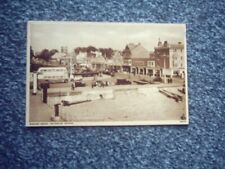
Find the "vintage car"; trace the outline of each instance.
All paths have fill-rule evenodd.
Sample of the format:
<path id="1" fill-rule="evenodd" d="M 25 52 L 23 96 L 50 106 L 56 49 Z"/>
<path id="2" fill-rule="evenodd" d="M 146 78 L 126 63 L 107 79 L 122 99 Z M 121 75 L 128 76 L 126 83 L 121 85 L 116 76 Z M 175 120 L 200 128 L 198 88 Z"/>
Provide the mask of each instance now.
<path id="1" fill-rule="evenodd" d="M 116 84 L 117 85 L 123 85 L 132 84 L 131 81 L 130 81 L 126 79 L 117 79 Z"/>
<path id="2" fill-rule="evenodd" d="M 156 82 L 162 82 L 162 78 L 158 76 L 154 78 L 153 81 Z"/>
<path id="3" fill-rule="evenodd" d="M 77 80 L 73 83 L 75 83 L 75 87 L 85 87 L 87 85 L 81 80 Z"/>
<path id="4" fill-rule="evenodd" d="M 108 81 L 96 80 L 98 81 L 93 81 L 92 84 L 92 88 L 94 87 L 98 87 L 96 86 L 101 87 L 109 86 L 109 82 Z"/>

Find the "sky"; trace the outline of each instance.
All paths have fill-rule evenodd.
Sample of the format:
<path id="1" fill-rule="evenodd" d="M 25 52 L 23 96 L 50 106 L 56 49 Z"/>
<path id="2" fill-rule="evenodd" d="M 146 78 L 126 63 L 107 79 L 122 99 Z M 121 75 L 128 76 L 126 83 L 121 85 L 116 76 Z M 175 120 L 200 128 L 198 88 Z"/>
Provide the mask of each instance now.
<path id="1" fill-rule="evenodd" d="M 139 23 L 123 23 L 83 22 L 63 22 L 31 21 L 28 25 L 28 36 L 30 44 L 35 52 L 38 52 L 44 49 L 56 49 L 60 50 L 61 46 L 67 46 L 69 52 L 71 52 L 77 47 L 83 47 L 94 46 L 97 48 L 111 48 L 117 50 L 123 50 L 128 43 L 139 43 L 149 51 L 154 51 L 154 47 L 156 47 L 159 39 L 163 42 L 164 41 L 168 41 L 168 43 L 176 43 L 180 42 L 185 43 L 186 29 L 184 24 L 161 24 Z"/>

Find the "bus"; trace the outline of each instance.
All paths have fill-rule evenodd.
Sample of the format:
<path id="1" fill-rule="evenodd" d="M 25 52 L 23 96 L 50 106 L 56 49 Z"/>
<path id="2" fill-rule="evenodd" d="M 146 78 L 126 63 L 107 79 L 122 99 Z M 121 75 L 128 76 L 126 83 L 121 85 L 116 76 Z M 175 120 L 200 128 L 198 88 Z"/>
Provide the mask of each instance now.
<path id="1" fill-rule="evenodd" d="M 68 82 L 69 77 L 68 74 L 68 69 L 67 71 L 66 67 L 40 67 L 37 72 L 38 78 L 38 80 L 44 80 L 53 81 Z"/>

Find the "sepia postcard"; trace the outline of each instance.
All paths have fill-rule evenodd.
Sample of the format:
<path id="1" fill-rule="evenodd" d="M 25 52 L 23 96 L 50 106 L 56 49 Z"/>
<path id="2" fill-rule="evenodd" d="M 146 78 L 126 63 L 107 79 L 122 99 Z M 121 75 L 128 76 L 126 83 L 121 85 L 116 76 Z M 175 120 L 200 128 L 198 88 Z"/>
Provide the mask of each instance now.
<path id="1" fill-rule="evenodd" d="M 45 126 L 119 126 L 142 125 L 185 125 L 189 124 L 188 105 L 187 61 L 186 32 L 186 24 L 180 24 L 133 23 L 69 22 L 36 21 L 29 21 L 27 25 L 27 79 L 26 102 L 26 126 L 30 127 Z"/>

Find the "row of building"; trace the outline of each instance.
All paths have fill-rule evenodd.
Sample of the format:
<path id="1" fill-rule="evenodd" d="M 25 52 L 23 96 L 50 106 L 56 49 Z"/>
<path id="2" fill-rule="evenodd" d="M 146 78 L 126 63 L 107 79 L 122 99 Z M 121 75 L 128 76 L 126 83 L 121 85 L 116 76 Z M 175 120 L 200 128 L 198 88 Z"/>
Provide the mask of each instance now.
<path id="1" fill-rule="evenodd" d="M 62 62 L 62 64 L 82 65 L 88 67 L 93 70 L 98 71 L 103 71 L 107 69 L 111 71 L 124 72 L 131 73 L 135 75 L 158 76 L 167 76 L 171 77 L 177 75 L 183 78 L 185 73 L 186 52 L 184 46 L 180 41 L 176 44 L 171 44 L 166 41 L 162 42 L 159 39 L 157 47 L 156 45 L 153 52 L 150 52 L 141 45 L 140 43 L 136 44 L 131 43 L 127 45 L 123 51 L 115 51 L 110 59 L 105 57 L 101 52 L 97 51 L 92 52 L 88 54 L 87 52 L 83 52 L 68 54 L 64 47 L 62 50 L 64 50 L 52 56 L 52 60 L 56 60 Z"/>
<path id="2" fill-rule="evenodd" d="M 163 76 L 169 76 L 171 77 L 175 75 L 180 75 L 178 76 L 184 77 L 185 69 L 185 61 L 186 63 L 185 55 L 184 46 L 185 45 L 180 42 L 176 44 L 170 44 L 166 41 L 163 43 L 159 40 L 157 47 L 154 48 L 154 52 L 150 53 L 149 54 L 149 55 L 146 54 L 146 50 L 140 45 L 142 44 L 128 46 L 131 52 L 131 57 L 126 58 L 126 62 L 127 70 L 135 74 L 150 75 L 150 76 L 154 75 Z M 138 55 L 138 53 L 142 53 L 142 56 Z M 141 52 L 136 52 L 138 51 L 143 51 Z"/>

